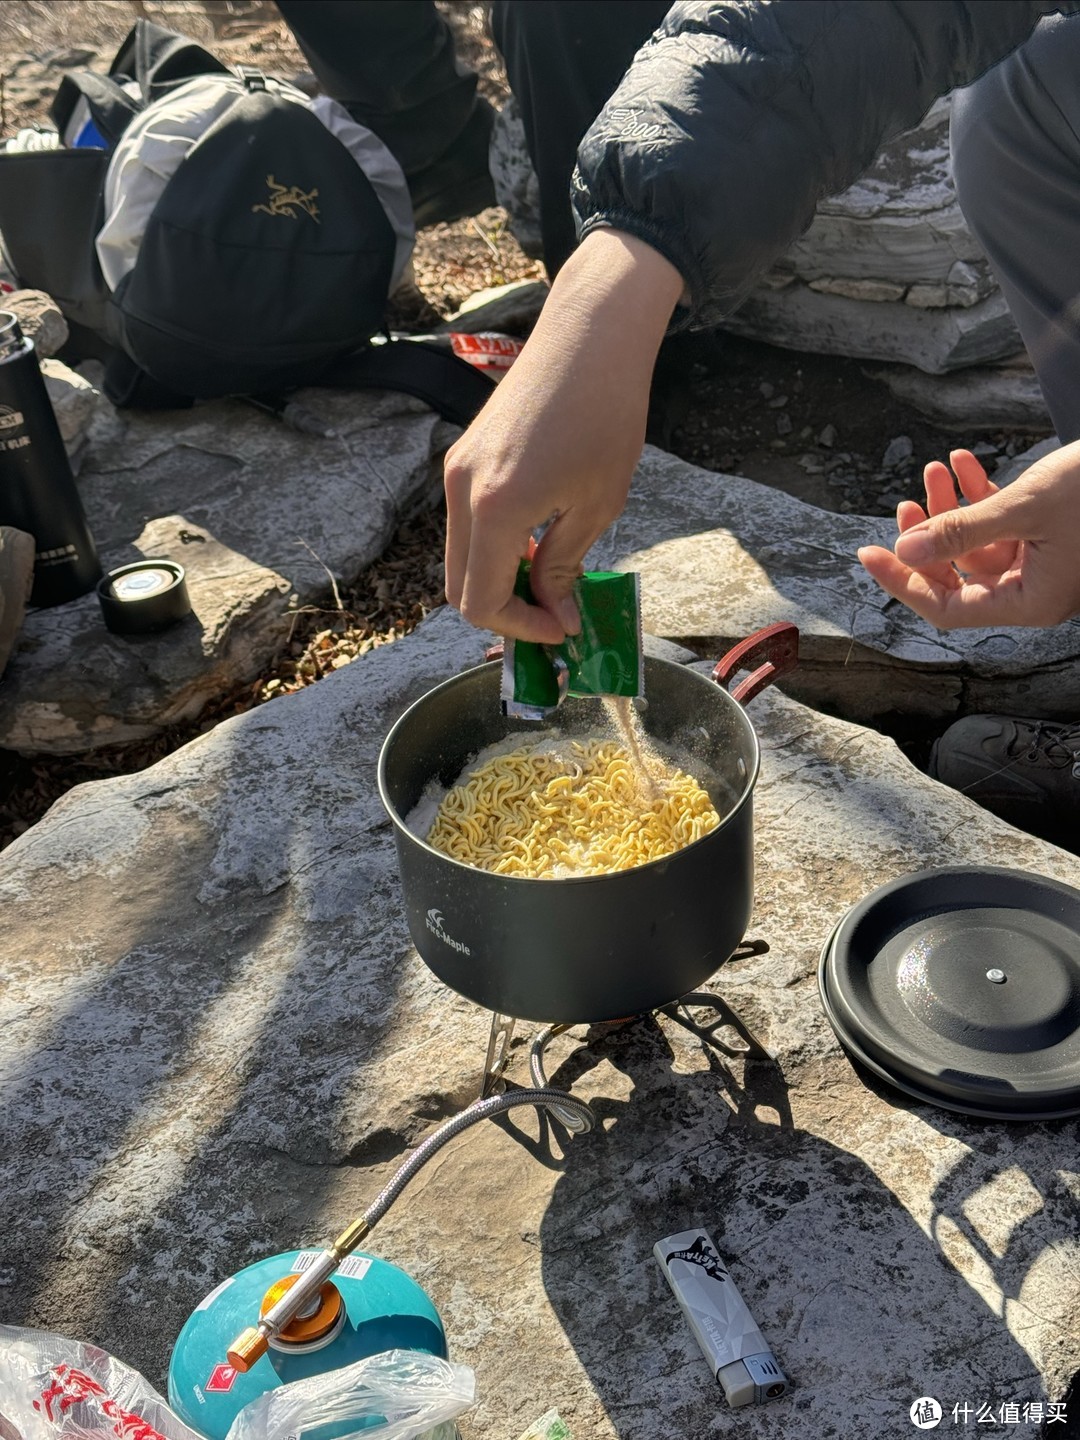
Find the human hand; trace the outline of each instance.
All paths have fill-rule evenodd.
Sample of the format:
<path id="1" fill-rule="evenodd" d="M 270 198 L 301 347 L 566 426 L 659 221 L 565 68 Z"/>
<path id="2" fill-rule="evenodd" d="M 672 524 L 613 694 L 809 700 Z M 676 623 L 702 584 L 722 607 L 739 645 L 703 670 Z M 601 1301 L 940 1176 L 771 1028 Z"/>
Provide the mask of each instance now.
<path id="1" fill-rule="evenodd" d="M 446 597 L 472 624 L 525 640 L 556 644 L 581 627 L 571 591 L 586 551 L 622 510 L 644 441 L 651 377 L 657 351 L 683 283 L 676 269 L 650 246 L 620 231 L 593 231 L 561 270 L 529 341 L 476 420 L 447 453 L 444 475 L 447 502 Z M 530 579 L 535 605 L 512 595 L 519 557 L 525 554 L 534 529 L 547 524 L 532 559 Z"/>
<path id="2" fill-rule="evenodd" d="M 899 534 L 892 552 L 880 546 L 863 547 L 857 553 L 862 565 L 883 589 L 940 629 L 967 627 L 1053 626 L 1080 612 L 1080 441 L 1041 458 L 1003 490 L 994 485 L 969 450 L 950 452 L 951 469 L 940 461 L 929 462 L 924 471 L 926 508 L 914 501 L 902 502 L 897 511 Z M 968 505 L 960 507 L 952 472 Z"/>

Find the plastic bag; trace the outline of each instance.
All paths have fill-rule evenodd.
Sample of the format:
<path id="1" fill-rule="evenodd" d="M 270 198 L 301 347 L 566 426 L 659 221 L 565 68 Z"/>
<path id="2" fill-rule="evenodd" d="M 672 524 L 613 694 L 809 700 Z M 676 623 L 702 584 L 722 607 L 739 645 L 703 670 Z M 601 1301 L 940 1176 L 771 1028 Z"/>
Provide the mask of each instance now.
<path id="1" fill-rule="evenodd" d="M 0 1325 L 0 1440 L 202 1440 L 200 1434 L 185 1424 L 139 1373 L 98 1347 L 47 1332 Z M 364 1440 L 452 1440 L 457 1433 L 454 1419 L 474 1402 L 474 1372 L 420 1352 L 395 1350 L 263 1393 L 240 1411 L 229 1430 L 227 1440 L 284 1440 L 324 1425 L 354 1419 Z"/>
<path id="2" fill-rule="evenodd" d="M 453 1440 L 458 1431 L 453 1419 L 474 1403 L 475 1393 L 473 1371 L 419 1351 L 393 1350 L 362 1360 L 349 1366 L 266 1391 L 242 1409 L 229 1429 L 227 1440 L 285 1440 L 307 1428 L 354 1419 L 358 1421 L 384 1416 L 386 1423 L 362 1428 L 363 1440 Z"/>

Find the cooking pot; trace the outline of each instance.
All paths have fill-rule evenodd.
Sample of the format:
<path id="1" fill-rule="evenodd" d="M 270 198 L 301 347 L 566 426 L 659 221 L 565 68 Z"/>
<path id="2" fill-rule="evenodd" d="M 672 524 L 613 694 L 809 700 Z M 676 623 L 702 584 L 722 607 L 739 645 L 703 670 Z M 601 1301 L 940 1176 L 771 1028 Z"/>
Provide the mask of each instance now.
<path id="1" fill-rule="evenodd" d="M 729 652 L 709 675 L 670 661 L 645 657 L 645 731 L 708 791 L 721 818 L 719 827 L 672 855 L 626 871 L 552 879 L 532 879 L 494 874 L 441 854 L 408 827 L 410 814 L 426 794 L 455 785 L 480 751 L 511 734 L 536 739 L 539 727 L 501 715 L 499 662 L 485 664 L 445 681 L 416 702 L 398 719 L 383 743 L 378 766 L 379 794 L 393 823 L 410 935 L 424 962 L 450 988 L 497 1014 L 546 1023 L 588 1023 L 643 1013 L 696 989 L 729 957 L 744 936 L 753 904 L 752 794 L 761 761 L 757 737 L 742 705 L 797 662 L 798 629 L 784 622 L 756 633 Z M 575 738 L 594 738 L 603 725 L 596 700 L 567 699 L 551 717 L 551 728 Z M 726 685 L 743 668 L 754 671 L 729 694 Z"/>

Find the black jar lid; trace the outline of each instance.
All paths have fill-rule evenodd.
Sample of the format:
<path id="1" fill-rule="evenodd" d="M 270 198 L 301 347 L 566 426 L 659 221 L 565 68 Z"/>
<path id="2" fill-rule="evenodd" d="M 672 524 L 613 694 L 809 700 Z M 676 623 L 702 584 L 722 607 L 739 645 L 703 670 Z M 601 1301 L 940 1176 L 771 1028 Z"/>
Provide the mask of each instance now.
<path id="1" fill-rule="evenodd" d="M 845 915 L 823 948 L 819 970 L 820 993 L 828 1019 L 847 1053 L 889 1084 L 922 1101 L 982 1118 L 1028 1120 L 1059 1118 L 1080 1113 L 1080 890 L 1038 875 L 1000 867 L 945 867 L 900 878 L 874 891 Z"/>
<path id="2" fill-rule="evenodd" d="M 149 558 L 109 571 L 98 584 L 97 593 L 107 628 L 115 634 L 141 634 L 162 630 L 187 616 L 191 609 L 184 568 L 176 562 L 163 558 Z"/>

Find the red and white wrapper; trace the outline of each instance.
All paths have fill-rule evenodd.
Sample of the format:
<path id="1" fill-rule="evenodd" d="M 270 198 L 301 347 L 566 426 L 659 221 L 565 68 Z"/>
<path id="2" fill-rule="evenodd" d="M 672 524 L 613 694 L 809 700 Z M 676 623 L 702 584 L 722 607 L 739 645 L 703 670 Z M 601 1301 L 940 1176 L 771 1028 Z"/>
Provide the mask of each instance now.
<path id="1" fill-rule="evenodd" d="M 451 332 L 449 337 L 454 355 L 473 365 L 495 382 L 499 381 L 514 362 L 524 347 L 525 341 L 510 336 L 493 332 L 480 332 L 474 334 Z"/>

